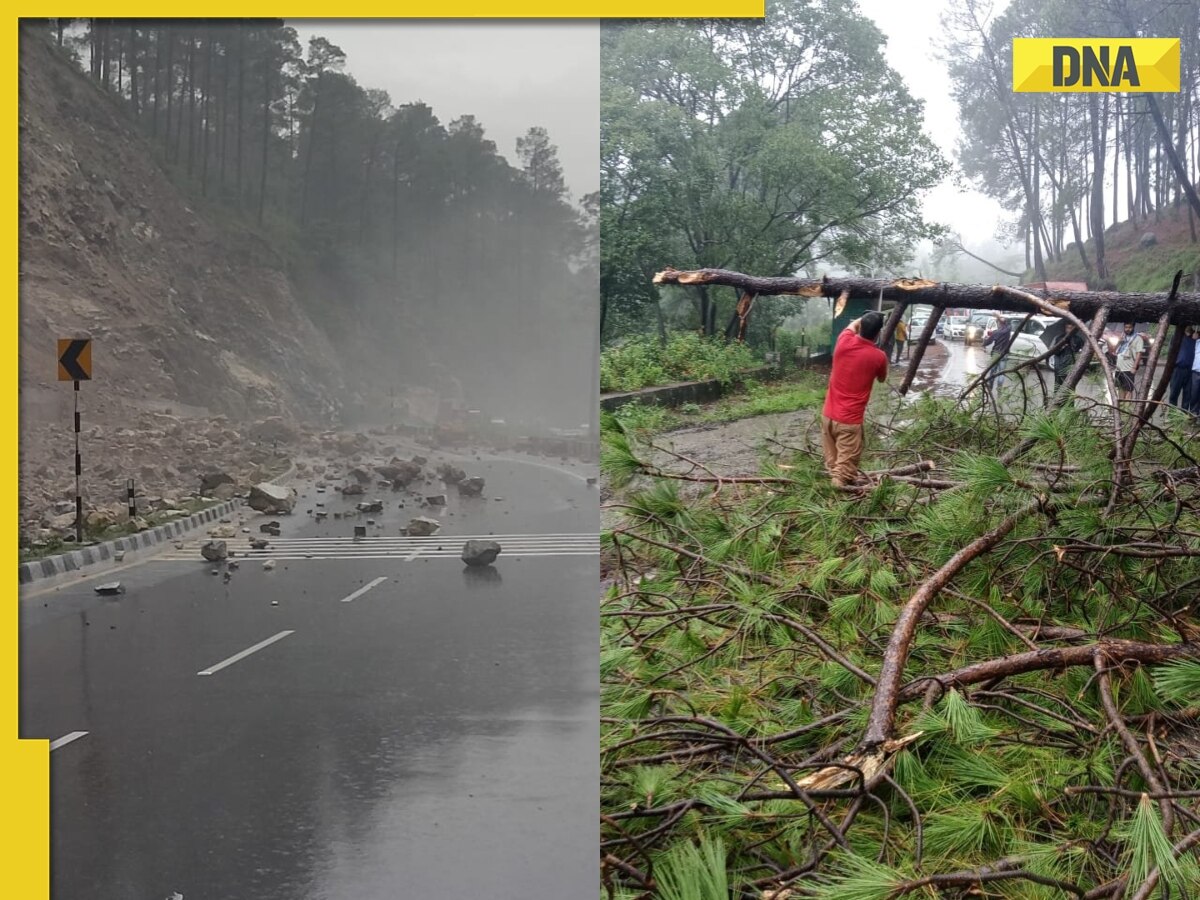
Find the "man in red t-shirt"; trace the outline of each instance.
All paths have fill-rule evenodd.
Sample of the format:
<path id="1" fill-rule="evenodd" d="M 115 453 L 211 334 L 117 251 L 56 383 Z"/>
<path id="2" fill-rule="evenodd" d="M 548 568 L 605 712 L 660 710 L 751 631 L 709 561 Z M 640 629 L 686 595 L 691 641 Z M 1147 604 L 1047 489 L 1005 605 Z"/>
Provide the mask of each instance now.
<path id="1" fill-rule="evenodd" d="M 886 381 L 889 365 L 887 355 L 874 344 L 883 325 L 883 316 L 877 312 L 869 312 L 859 319 L 851 322 L 838 338 L 833 354 L 832 369 L 822 417 L 822 437 L 826 469 L 830 472 L 834 485 L 841 486 L 852 484 L 859 475 L 858 465 L 864 446 L 863 418 L 874 383 Z"/>

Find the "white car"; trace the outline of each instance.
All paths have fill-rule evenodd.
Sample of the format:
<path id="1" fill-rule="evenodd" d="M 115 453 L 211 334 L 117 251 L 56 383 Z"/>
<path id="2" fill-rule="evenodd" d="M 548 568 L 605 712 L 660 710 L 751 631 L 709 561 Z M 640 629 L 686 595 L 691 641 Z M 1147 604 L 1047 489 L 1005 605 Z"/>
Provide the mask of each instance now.
<path id="1" fill-rule="evenodd" d="M 943 331 L 944 337 L 951 339 L 964 339 L 966 328 L 968 321 L 968 316 L 949 316 L 945 318 L 945 323 Z"/>
<path id="2" fill-rule="evenodd" d="M 1061 318 L 1053 316 L 1033 316 L 1016 334 L 1011 344 L 1010 355 L 1019 357 L 1030 358 L 1042 356 L 1059 340 L 1065 331 L 1065 324 Z M 1023 317 L 1010 317 L 1010 326 L 1015 330 L 1020 324 Z M 1049 366 L 1054 361 L 1048 357 L 1041 364 Z"/>

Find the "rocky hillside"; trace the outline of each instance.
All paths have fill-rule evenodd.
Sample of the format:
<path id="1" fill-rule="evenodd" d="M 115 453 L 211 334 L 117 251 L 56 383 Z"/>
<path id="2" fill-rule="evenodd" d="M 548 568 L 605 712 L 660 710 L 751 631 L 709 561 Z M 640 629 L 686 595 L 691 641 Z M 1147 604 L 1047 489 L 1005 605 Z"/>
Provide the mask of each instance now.
<path id="1" fill-rule="evenodd" d="M 93 337 L 93 381 L 83 384 L 84 492 L 94 507 L 116 500 L 129 476 L 151 492 L 195 487 L 195 475 L 216 466 L 237 468 L 241 454 L 250 452 L 250 430 L 236 424 L 271 419 L 328 424 L 336 420 L 344 386 L 332 346 L 299 306 L 278 253 L 250 227 L 182 192 L 168 177 L 146 141 L 134 131 L 122 112 L 51 43 L 23 30 L 20 49 L 20 387 L 23 520 L 36 519 L 57 500 L 73 496 L 72 385 L 56 381 L 56 338 L 72 336 Z"/>
<path id="2" fill-rule="evenodd" d="M 1106 261 L 1117 290 L 1138 292 L 1169 290 L 1175 272 L 1181 269 L 1185 272 L 1184 289 L 1192 289 L 1190 275 L 1200 272 L 1200 243 L 1192 240 L 1186 207 L 1162 209 L 1157 218 L 1151 217 L 1150 221 L 1122 222 L 1108 228 L 1105 233 Z M 1094 275 L 1090 278 L 1075 247 L 1071 245 L 1061 261 L 1049 261 L 1046 267 L 1050 280 L 1095 282 Z M 1089 240 L 1085 245 L 1085 250 L 1094 266 L 1094 242 Z M 1026 281 L 1038 280 L 1032 272 L 1026 272 Z M 1200 237 L 1200 222 L 1196 222 L 1196 232 Z"/>

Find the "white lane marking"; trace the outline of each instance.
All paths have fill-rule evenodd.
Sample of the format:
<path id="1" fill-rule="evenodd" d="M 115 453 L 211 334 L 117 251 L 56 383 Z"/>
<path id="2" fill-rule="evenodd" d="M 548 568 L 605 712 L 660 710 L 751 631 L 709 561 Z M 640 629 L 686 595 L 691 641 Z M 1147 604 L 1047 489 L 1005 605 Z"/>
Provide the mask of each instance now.
<path id="1" fill-rule="evenodd" d="M 394 560 L 412 561 L 418 558 L 422 560 L 432 559 L 461 560 L 460 553 L 448 552 L 442 554 L 427 552 L 402 556 L 396 553 L 341 553 L 334 551 L 322 551 L 318 550 L 300 555 L 290 554 L 274 555 L 255 558 L 255 561 L 268 559 L 287 562 L 296 561 L 329 560 Z M 598 557 L 600 552 L 598 548 L 587 550 L 523 551 L 504 550 L 499 558 L 567 557 Z M 166 557 L 162 561 L 172 563 L 194 563 L 193 558 Z M 241 561 L 245 562 L 247 558 L 241 557 Z"/>
<path id="2" fill-rule="evenodd" d="M 387 580 L 387 576 L 382 576 L 375 579 L 342 599 L 341 602 L 346 603 L 351 602 Z"/>
<path id="3" fill-rule="evenodd" d="M 82 731 L 76 731 L 70 733 L 51 742 L 49 746 L 49 751 L 54 751 L 87 735 L 90 732 Z"/>
<path id="4" fill-rule="evenodd" d="M 405 557 L 405 561 L 410 562 L 416 559 L 421 553 L 424 548 L 420 545 L 417 545 L 410 554 Z"/>
<path id="5" fill-rule="evenodd" d="M 286 630 L 278 633 L 210 667 L 197 673 L 200 677 L 211 675 L 280 640 L 295 632 L 291 630 Z"/>
<path id="6" fill-rule="evenodd" d="M 503 534 L 456 534 L 445 532 L 440 532 L 430 536 L 377 535 L 360 538 L 344 535 L 336 535 L 284 538 L 269 538 L 269 544 L 273 546 L 290 545 L 299 545 L 333 541 L 356 543 L 368 543 L 385 541 L 418 544 L 439 544 L 447 541 L 486 540 L 570 541 L 599 540 L 599 533 L 558 533 L 536 534 L 523 533 Z M 200 546 L 208 539 L 195 539 L 186 543 Z"/>

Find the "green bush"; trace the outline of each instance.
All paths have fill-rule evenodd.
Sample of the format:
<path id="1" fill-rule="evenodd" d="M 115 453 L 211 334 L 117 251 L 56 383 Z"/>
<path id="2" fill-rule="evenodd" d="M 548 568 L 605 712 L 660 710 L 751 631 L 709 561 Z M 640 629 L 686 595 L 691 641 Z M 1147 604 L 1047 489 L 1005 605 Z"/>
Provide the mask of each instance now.
<path id="1" fill-rule="evenodd" d="M 795 356 L 799 343 L 799 336 L 796 332 L 780 330 L 776 335 L 775 345 L 779 358 L 780 372 L 788 372 L 795 367 Z"/>
<path id="2" fill-rule="evenodd" d="M 706 338 L 691 332 L 672 336 L 664 347 L 651 338 L 638 338 L 602 351 L 600 369 L 602 391 L 630 391 L 650 386 L 679 382 L 715 379 L 727 383 L 735 379 L 738 373 L 760 363 L 754 353 L 742 343 L 726 343 L 720 338 Z"/>
<path id="3" fill-rule="evenodd" d="M 669 425 L 672 419 L 671 411 L 663 407 L 648 405 L 635 401 L 626 404 L 618 409 L 615 413 L 615 417 L 627 430 L 642 433 L 655 433 L 661 431 Z"/>

